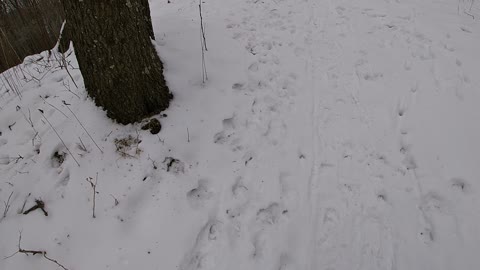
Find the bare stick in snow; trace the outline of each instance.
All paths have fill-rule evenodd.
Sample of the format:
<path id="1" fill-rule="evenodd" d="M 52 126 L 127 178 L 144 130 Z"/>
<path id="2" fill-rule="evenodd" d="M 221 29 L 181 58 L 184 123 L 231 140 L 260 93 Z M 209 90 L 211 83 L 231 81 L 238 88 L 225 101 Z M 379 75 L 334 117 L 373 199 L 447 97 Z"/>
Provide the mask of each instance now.
<path id="1" fill-rule="evenodd" d="M 205 60 L 205 52 L 208 51 L 206 41 L 205 34 L 205 30 L 203 21 L 202 10 L 202 0 L 199 0 L 199 4 L 200 24 L 200 41 L 201 45 L 202 61 L 202 80 L 204 84 L 208 79 L 208 75 Z"/>
<path id="2" fill-rule="evenodd" d="M 151 156 L 148 156 L 148 161 L 149 159 L 152 163 L 153 168 L 156 170 L 158 168 L 154 160 L 149 157 Z"/>
<path id="3" fill-rule="evenodd" d="M 73 77 L 70 73 L 68 69 L 68 64 L 66 60 L 66 59 L 70 54 L 66 56 L 65 57 L 65 53 L 61 53 L 61 59 L 60 66 L 61 68 L 65 67 L 65 69 L 68 75 L 77 89 L 78 89 L 78 87 Z M 60 45 L 60 39 L 62 38 L 64 27 L 66 23 L 66 21 L 64 21 L 61 28 L 60 35 L 57 42 L 57 47 L 59 43 Z"/>
<path id="4" fill-rule="evenodd" d="M 85 180 L 89 183 L 90 183 L 91 186 L 93 191 L 93 200 L 92 213 L 92 217 L 95 218 L 96 218 L 95 212 L 96 196 L 96 188 L 98 180 L 98 172 L 96 175 L 95 183 L 93 182 L 93 178 L 90 177 Z"/>
<path id="5" fill-rule="evenodd" d="M 58 111 L 68 119 L 69 119 L 69 117 L 59 109 L 47 101 L 46 100 L 46 99 L 40 96 L 41 99 L 47 104 L 53 108 Z"/>
<path id="6" fill-rule="evenodd" d="M 71 90 L 69 82 L 67 85 L 65 82 L 66 81 L 62 81 L 63 86 L 67 89 L 66 90 L 74 95 L 78 98 L 80 99 L 80 96 L 79 96 Z"/>
<path id="7" fill-rule="evenodd" d="M 28 199 L 31 195 L 31 193 L 29 193 L 26 197 L 22 206 L 22 207 L 19 212 L 16 213 L 21 214 L 23 213 Z"/>
<path id="8" fill-rule="evenodd" d="M 85 152 L 88 152 L 86 147 L 84 143 L 83 142 L 79 136 L 80 144 L 77 143 L 77 145 L 79 148 L 81 150 Z"/>
<path id="9" fill-rule="evenodd" d="M 10 204 L 10 200 L 13 194 L 13 191 L 12 191 L 8 198 L 6 202 L 4 200 L 4 210 L 2 220 L 6 217 L 11 205 Z"/>
<path id="10" fill-rule="evenodd" d="M 62 54 L 62 58 L 63 66 L 64 66 L 66 71 L 76 88 L 78 89 L 78 87 L 73 77 L 70 73 L 67 66 L 68 66 L 67 63 L 66 58 L 64 54 Z"/>
<path id="11" fill-rule="evenodd" d="M 80 165 L 78 161 L 76 160 L 74 156 L 69 149 L 61 137 L 53 126 L 49 121 L 44 114 L 44 111 L 40 109 L 38 109 L 42 115 L 43 117 L 50 126 L 54 131 L 60 140 L 67 150 L 79 167 L 80 167 Z"/>
<path id="12" fill-rule="evenodd" d="M 28 111 L 29 113 L 28 118 L 26 115 L 20 107 L 18 106 L 19 109 L 27 122 L 33 130 L 35 133 L 34 137 L 32 139 L 32 145 L 34 145 L 34 141 L 37 136 L 41 139 L 38 132 L 35 128 L 33 122 L 31 118 L 31 112 L 29 108 Z"/>
<path id="13" fill-rule="evenodd" d="M 24 157 L 20 155 L 19 154 L 17 158 L 14 158 L 15 162 L 16 165 L 20 160 L 24 159 Z"/>
<path id="14" fill-rule="evenodd" d="M 54 263 L 59 267 L 60 267 L 65 270 L 68 270 L 68 268 L 67 268 L 61 264 L 56 260 L 47 256 L 47 252 L 42 250 L 29 250 L 21 248 L 21 237 L 22 239 L 21 232 L 20 232 L 19 236 L 18 245 L 18 250 L 14 253 L 11 255 L 4 258 L 4 259 L 8 259 L 14 256 L 19 253 L 21 253 L 27 255 L 35 255 L 40 254 L 47 260 Z"/>
<path id="15" fill-rule="evenodd" d="M 473 20 L 475 20 L 475 16 L 471 14 L 466 11 L 464 11 L 465 14 L 471 17 L 472 17 Z"/>
<path id="16" fill-rule="evenodd" d="M 67 103 L 63 100 L 63 103 L 75 118 L 80 125 L 87 134 L 89 137 L 93 142 L 98 149 L 102 154 L 104 153 L 102 149 L 101 149 L 93 138 L 82 123 L 81 122 L 76 115 L 69 107 Z"/>
<path id="17" fill-rule="evenodd" d="M 48 216 L 48 212 L 45 209 L 45 204 L 42 200 L 38 199 L 35 200 L 35 205 L 24 212 L 23 214 L 26 215 L 35 210 L 39 209 L 43 212 L 45 216 Z"/>
<path id="18" fill-rule="evenodd" d="M 114 200 L 114 204 L 116 207 L 119 203 L 119 202 L 116 197 L 111 194 L 110 195 Z"/>
<path id="19" fill-rule="evenodd" d="M 205 32 L 203 20 L 202 11 L 202 0 L 199 0 L 199 8 L 200 18 L 201 26 L 201 30 L 203 41 L 203 45 L 205 49 L 205 51 L 208 51 L 207 46 L 205 34 Z"/>

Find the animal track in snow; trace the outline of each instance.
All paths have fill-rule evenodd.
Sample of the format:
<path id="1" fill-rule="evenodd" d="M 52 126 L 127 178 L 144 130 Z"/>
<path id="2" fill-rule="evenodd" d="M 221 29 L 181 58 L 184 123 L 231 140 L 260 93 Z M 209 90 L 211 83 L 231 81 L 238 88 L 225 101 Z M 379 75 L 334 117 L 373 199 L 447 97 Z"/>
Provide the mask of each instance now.
<path id="1" fill-rule="evenodd" d="M 263 233 L 259 232 L 255 234 L 254 234 L 251 241 L 252 243 L 253 248 L 252 257 L 255 260 L 259 260 L 263 259 L 264 255 L 264 250 L 266 245 L 266 241 L 264 237 L 265 237 Z"/>
<path id="2" fill-rule="evenodd" d="M 185 166 L 184 162 L 172 157 L 165 157 L 164 161 L 162 163 L 164 171 L 165 170 L 168 172 L 173 172 L 171 173 L 177 174 L 184 173 L 185 171 Z"/>
<path id="3" fill-rule="evenodd" d="M 428 192 L 426 195 L 422 196 L 421 201 L 420 209 L 427 212 L 434 211 L 438 211 L 444 213 L 449 213 L 449 210 L 446 203 L 445 199 L 440 195 L 434 192 Z"/>
<path id="4" fill-rule="evenodd" d="M 60 177 L 60 179 L 57 183 L 56 186 L 58 187 L 63 186 L 67 186 L 70 180 L 70 173 L 66 170 L 65 170 Z"/>
<path id="5" fill-rule="evenodd" d="M 413 170 L 417 168 L 417 165 L 414 157 L 410 154 L 406 154 L 402 162 L 404 166 L 405 166 L 407 170 Z"/>
<path id="6" fill-rule="evenodd" d="M 69 183 L 71 179 L 70 172 L 67 170 L 65 170 L 61 173 L 60 177 L 60 181 L 59 179 L 55 185 L 55 186 L 57 190 L 56 194 L 59 194 L 61 198 L 64 198 L 64 192 Z"/>
<path id="7" fill-rule="evenodd" d="M 57 172 L 60 173 L 63 171 L 62 166 L 65 161 L 67 157 L 67 153 L 59 148 L 51 155 L 51 160 L 50 160 L 52 168 L 58 169 L 57 170 Z"/>
<path id="8" fill-rule="evenodd" d="M 292 264 L 291 261 L 290 256 L 286 253 L 282 253 L 284 254 L 281 254 L 278 260 L 278 264 L 275 269 L 280 270 L 285 270 L 294 269 L 293 266 L 290 265 Z"/>
<path id="9" fill-rule="evenodd" d="M 299 196 L 298 192 L 295 187 L 294 181 L 290 179 L 290 174 L 286 172 L 281 172 L 279 176 L 279 184 L 281 189 L 280 192 L 280 197 L 286 208 L 290 210 L 294 210 L 297 209 L 299 202 Z"/>
<path id="10" fill-rule="evenodd" d="M 397 114 L 399 117 L 403 117 L 405 114 L 407 109 L 404 103 L 400 103 L 400 101 L 397 106 Z"/>
<path id="11" fill-rule="evenodd" d="M 1 139 L 0 140 L 0 147 L 7 144 L 8 142 L 8 140 L 3 138 Z"/>
<path id="12" fill-rule="evenodd" d="M 319 229 L 319 234 L 315 240 L 316 241 L 316 245 L 323 245 L 332 235 L 333 237 L 332 232 L 338 224 L 340 219 L 337 209 L 332 207 L 327 207 L 324 211 L 323 216 L 320 216 L 317 218 L 321 219 L 321 229 Z"/>
<path id="13" fill-rule="evenodd" d="M 233 185 L 231 190 L 233 195 L 236 199 L 245 198 L 247 198 L 246 197 L 248 190 L 248 189 L 243 182 L 241 177 L 238 177 Z"/>
<path id="14" fill-rule="evenodd" d="M 471 188 L 470 184 L 465 180 L 462 178 L 452 178 L 450 181 L 452 187 L 464 193 L 466 193 L 470 192 Z"/>
<path id="15" fill-rule="evenodd" d="M 267 131 L 262 135 L 268 138 L 269 138 L 269 142 L 273 145 L 277 145 L 280 141 L 281 139 L 285 137 L 285 135 L 287 128 L 285 123 L 281 120 L 272 120 L 268 122 Z"/>
<path id="16" fill-rule="evenodd" d="M 259 63 L 257 62 L 255 62 L 251 64 L 248 68 L 249 71 L 253 72 L 257 72 L 259 69 Z"/>
<path id="17" fill-rule="evenodd" d="M 289 211 L 280 207 L 279 203 L 274 202 L 265 208 L 259 209 L 256 215 L 256 218 L 259 223 L 266 225 L 272 225 L 278 223 L 281 217 L 287 213 Z"/>
<path id="18" fill-rule="evenodd" d="M 235 116 L 232 116 L 234 117 L 224 119 L 222 122 L 223 130 L 219 132 L 214 135 L 214 143 L 217 144 L 226 144 L 228 143 L 231 147 L 232 151 L 236 151 L 244 149 L 240 142 L 239 138 L 234 136 L 235 134 L 235 130 L 237 126 L 237 121 Z"/>
<path id="19" fill-rule="evenodd" d="M 223 228 L 222 223 L 216 220 L 209 220 L 201 229 L 197 236 L 194 244 L 192 248 L 189 252 L 185 257 L 180 265 L 179 269 L 184 270 L 200 270 L 204 269 L 207 270 L 214 269 L 218 262 L 217 254 L 216 253 L 221 251 L 222 247 L 219 243 L 223 234 Z"/>
<path id="20" fill-rule="evenodd" d="M 187 198 L 192 208 L 197 209 L 203 207 L 214 195 L 214 193 L 210 188 L 207 180 L 202 179 L 198 181 L 198 183 L 197 187 L 191 190 L 187 193 Z"/>
<path id="21" fill-rule="evenodd" d="M 383 74 L 381 73 L 367 73 L 363 75 L 363 78 L 368 81 L 375 81 L 381 78 L 383 78 Z"/>
<path id="22" fill-rule="evenodd" d="M 419 206 L 422 216 L 421 223 L 422 221 L 423 228 L 420 232 L 420 236 L 425 243 L 428 244 L 437 240 L 448 239 L 453 235 L 458 234 L 458 229 L 457 218 L 453 215 L 455 214 L 450 207 L 449 202 L 442 196 L 436 192 L 430 191 L 421 197 Z"/>
<path id="23" fill-rule="evenodd" d="M 426 224 L 419 233 L 419 235 L 422 240 L 425 244 L 428 244 L 434 241 L 434 234 L 433 229 L 430 224 Z"/>
<path id="24" fill-rule="evenodd" d="M 244 183 L 242 177 L 237 177 L 237 178 L 231 188 L 231 194 L 233 198 L 230 205 L 233 205 L 226 209 L 225 213 L 230 219 L 234 219 L 242 215 L 246 211 L 250 201 L 250 197 L 248 189 Z"/>
<path id="25" fill-rule="evenodd" d="M 355 222 L 352 229 L 354 230 L 353 239 L 357 246 L 354 249 L 358 251 L 354 253 L 355 261 L 362 263 L 362 269 L 392 269 L 392 259 L 394 256 L 394 241 L 391 232 L 383 219 L 377 218 L 366 218 L 361 217 L 359 223 Z"/>
<path id="26" fill-rule="evenodd" d="M 247 205 L 240 205 L 240 206 L 228 209 L 227 209 L 225 213 L 226 213 L 227 217 L 234 219 L 241 216 L 245 210 L 246 206 Z"/>
<path id="27" fill-rule="evenodd" d="M 245 88 L 245 84 L 243 83 L 236 83 L 232 85 L 232 89 L 235 90 L 239 91 L 240 90 L 244 90 Z"/>

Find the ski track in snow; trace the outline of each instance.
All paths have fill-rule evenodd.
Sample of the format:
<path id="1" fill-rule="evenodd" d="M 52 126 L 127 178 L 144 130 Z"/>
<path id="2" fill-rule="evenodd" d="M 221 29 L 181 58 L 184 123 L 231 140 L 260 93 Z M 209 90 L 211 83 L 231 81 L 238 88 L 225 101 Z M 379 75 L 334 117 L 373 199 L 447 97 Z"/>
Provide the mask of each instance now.
<path id="1" fill-rule="evenodd" d="M 186 142 L 178 138 L 185 128 L 167 119 L 165 139 L 169 154 L 181 160 L 169 159 L 146 147 L 142 147 L 153 159 L 109 161 L 108 168 L 121 171 L 124 178 L 131 173 L 141 177 L 145 184 L 139 188 L 129 180 L 119 186 L 123 194 L 119 210 L 104 209 L 103 215 L 114 217 L 124 224 L 106 235 L 133 233 L 134 245 L 143 245 L 144 241 L 158 248 L 169 266 L 184 270 L 234 269 L 323 270 L 477 269 L 480 265 L 476 252 L 480 244 L 480 233 L 475 222 L 480 220 L 477 195 L 479 145 L 472 134 L 480 134 L 475 127 L 463 132 L 459 119 L 474 122 L 480 119 L 475 103 L 479 101 L 477 70 L 479 57 L 472 44 L 479 44 L 478 23 L 459 11 L 479 12 L 478 7 L 465 3 L 374 0 L 357 1 L 307 0 L 207 0 L 204 7 L 208 42 L 213 41 L 207 56 L 207 68 L 213 66 L 209 74 L 214 79 L 203 86 L 198 80 L 175 75 L 182 67 L 191 72 L 191 65 L 174 65 L 174 55 L 166 58 L 166 77 L 171 76 L 174 91 L 179 91 L 169 117 L 178 113 L 190 128 L 187 132 L 194 148 L 176 147 Z M 65 163 L 46 158 L 50 176 L 56 180 L 39 190 L 58 199 L 71 192 L 79 171 Z M 181 31 L 170 25 L 156 42 L 160 52 L 181 55 L 193 39 L 181 35 Z M 103 261 L 99 254 L 87 266 L 105 265 L 125 269 L 142 264 L 139 253 L 120 248 L 106 258 L 118 258 L 117 262 Z M 177 14 L 195 14 L 197 1 L 173 1 L 167 10 L 172 22 Z M 224 102 L 217 113 L 209 108 L 184 108 L 189 95 L 204 102 L 215 97 Z M 28 163 L 4 164 L 7 178 L 12 181 Z M 174 21 L 190 34 L 196 26 L 187 15 Z M 60 144 L 50 143 L 49 156 L 66 151 Z M 102 243 L 93 250 L 124 244 L 123 237 L 110 243 Z M 14 136 L 0 136 L 0 149 L 8 147 Z M 33 135 L 30 130 L 17 144 L 28 145 Z M 214 42 L 229 39 L 231 52 Z M 157 259 L 148 259 L 148 265 L 163 269 Z M 224 79 L 214 73 L 230 67 Z M 102 129 L 102 144 L 112 134 Z M 102 169 L 94 166 L 100 160 L 89 160 L 92 171 Z M 125 136 L 117 128 L 111 138 Z M 158 219 L 153 225 L 149 217 L 158 215 L 164 219 Z M 60 117 L 53 109 L 46 112 L 48 116 Z M 100 228 L 110 231 L 109 223 L 101 223 Z M 180 91 L 191 88 L 198 92 L 186 94 Z M 167 172 L 159 177 L 157 165 Z M 135 147 L 124 151 L 136 156 Z M 151 14 L 162 8 L 154 5 Z M 172 231 L 156 231 L 162 226 Z M 2 197 L 8 195 L 5 188 L 1 190 Z M 41 119 L 36 119 L 35 126 L 41 126 Z M 438 110 L 450 106 L 456 110 Z M 6 117 L 0 123 L 12 123 Z M 228 37 L 215 37 L 218 32 Z M 157 214 L 167 209 L 169 214 Z M 13 236 L 8 242 L 16 244 Z M 154 23 L 161 20 L 153 16 Z"/>

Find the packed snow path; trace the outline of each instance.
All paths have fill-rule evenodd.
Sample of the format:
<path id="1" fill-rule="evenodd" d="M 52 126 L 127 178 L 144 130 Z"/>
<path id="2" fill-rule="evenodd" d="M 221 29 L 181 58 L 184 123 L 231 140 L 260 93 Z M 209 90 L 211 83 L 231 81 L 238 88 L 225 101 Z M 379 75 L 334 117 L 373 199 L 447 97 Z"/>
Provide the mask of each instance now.
<path id="1" fill-rule="evenodd" d="M 0 256 L 9 256 L 17 250 L 18 231 L 22 229 L 22 248 L 47 250 L 49 255 L 71 269 L 136 269 L 222 270 L 226 269 L 323 270 L 480 269 L 480 210 L 480 141 L 480 52 L 480 5 L 475 1 L 360 0 L 206 0 L 203 6 L 208 51 L 205 56 L 209 80 L 203 84 L 201 77 L 198 1 L 172 0 L 170 4 L 151 2 L 152 18 L 157 38 L 155 43 L 165 65 L 165 75 L 175 97 L 158 137 L 139 129 L 139 125 L 121 126 L 113 124 L 86 97 L 78 70 L 70 70 L 81 88 L 65 90 L 71 79 L 63 70 L 45 74 L 41 82 L 29 82 L 22 85 L 22 100 L 1 89 L 0 138 L 1 201 L 6 201 L 12 191 L 12 210 L 0 222 Z M 53 269 L 54 265 L 37 257 L 18 254 L 6 260 L 0 260 L 0 269 Z M 36 109 L 42 109 L 77 157 L 80 167 L 67 155 L 59 159 L 58 154 L 66 150 Z M 34 198 L 43 198 L 49 211 L 48 218 L 41 214 L 17 215 L 23 205 L 32 206 Z M 91 219 L 91 189 L 85 178 L 98 174 L 97 219 Z M 71 116 L 62 100 L 79 116 L 103 150 L 101 154 Z M 26 64 L 24 69 L 39 73 L 36 64 Z M 41 136 L 33 137 L 32 124 Z M 124 139 L 131 141 L 127 146 L 118 143 Z"/>
<path id="2" fill-rule="evenodd" d="M 468 177 L 461 167 L 474 169 L 479 146 L 471 139 L 479 135 L 478 128 L 468 129 L 469 124 L 480 121 L 480 113 L 474 108 L 480 93 L 470 78 L 474 73 L 466 74 L 461 64 L 472 55 L 477 61 L 480 55 L 474 51 L 464 55 L 455 51 L 479 40 L 478 32 L 473 36 L 468 26 L 451 24 L 451 20 L 468 24 L 469 17 L 459 18 L 453 2 L 448 12 L 431 16 L 431 11 L 449 3 L 424 4 L 388 1 L 363 1 L 353 4 L 348 1 L 312 1 L 250 1 L 235 3 L 226 27 L 254 58 L 248 67 L 248 81 L 235 83 L 232 87 L 238 94 L 252 96 L 251 109 L 239 105 L 223 123 L 224 129 L 214 137 L 216 141 L 244 154 L 242 162 L 245 166 L 231 185 L 233 197 L 221 202 L 231 207 L 226 210 L 228 217 L 210 226 L 221 227 L 234 248 L 226 248 L 227 244 L 205 243 L 206 250 L 218 249 L 211 253 L 203 253 L 204 246 L 197 243 L 192 254 L 182 266 L 187 269 L 474 269 L 480 266 L 474 251 L 480 240 L 479 230 L 466 224 L 479 219 L 479 212 L 472 209 L 463 183 L 478 179 L 478 171 Z M 447 121 L 463 121 L 465 128 L 444 129 Z M 448 104 L 465 103 L 464 111 L 458 111 Z M 476 101 L 469 104 L 464 95 L 471 95 Z M 199 236 L 208 232 L 203 227 Z"/>

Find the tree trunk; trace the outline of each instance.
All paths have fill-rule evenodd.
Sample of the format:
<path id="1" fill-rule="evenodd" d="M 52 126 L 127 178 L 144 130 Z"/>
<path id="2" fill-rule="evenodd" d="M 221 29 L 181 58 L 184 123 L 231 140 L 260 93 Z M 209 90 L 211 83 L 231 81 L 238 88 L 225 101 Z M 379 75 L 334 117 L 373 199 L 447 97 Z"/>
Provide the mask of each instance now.
<path id="1" fill-rule="evenodd" d="M 94 99 L 96 104 L 106 110 L 109 117 L 123 124 L 133 123 L 161 112 L 167 108 L 172 97 L 163 77 L 163 66 L 151 40 L 154 36 L 149 11 L 148 0 L 63 0 L 66 16 L 66 28 L 72 41 L 88 94 Z"/>

